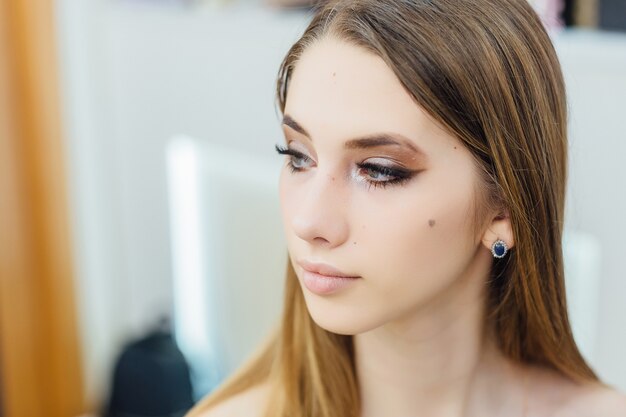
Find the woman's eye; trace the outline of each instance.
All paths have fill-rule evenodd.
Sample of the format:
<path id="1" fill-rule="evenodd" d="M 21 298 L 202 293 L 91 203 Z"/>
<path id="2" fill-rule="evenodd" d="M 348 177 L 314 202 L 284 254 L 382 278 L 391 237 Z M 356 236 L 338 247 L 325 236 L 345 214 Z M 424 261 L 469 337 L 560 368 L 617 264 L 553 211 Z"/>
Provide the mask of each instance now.
<path id="1" fill-rule="evenodd" d="M 356 166 L 370 187 L 385 187 L 389 185 L 401 184 L 409 180 L 416 173 L 405 169 L 393 168 L 371 163 L 361 163 Z M 302 153 L 292 149 L 275 145 L 276 151 L 280 154 L 290 156 L 287 165 L 293 173 L 303 171 L 306 167 L 306 163 L 312 159 Z"/>
<path id="2" fill-rule="evenodd" d="M 357 165 L 364 174 L 366 180 L 370 186 L 379 187 L 385 187 L 389 185 L 399 185 L 409 180 L 414 174 L 414 172 L 403 169 L 395 168 L 369 163 L 362 163 Z"/>
<path id="3" fill-rule="evenodd" d="M 292 149 L 280 147 L 279 145 L 275 145 L 276 151 L 280 154 L 287 155 L 291 156 L 290 157 L 286 165 L 291 169 L 292 172 L 297 172 L 301 171 L 306 167 L 302 164 L 312 159 L 302 153 Z"/>

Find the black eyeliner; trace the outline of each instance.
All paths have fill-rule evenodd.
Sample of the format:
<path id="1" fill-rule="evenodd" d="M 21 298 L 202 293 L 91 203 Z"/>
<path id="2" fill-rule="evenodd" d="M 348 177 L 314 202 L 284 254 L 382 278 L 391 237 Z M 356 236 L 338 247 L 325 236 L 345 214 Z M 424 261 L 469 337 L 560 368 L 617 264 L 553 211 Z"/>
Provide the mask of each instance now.
<path id="1" fill-rule="evenodd" d="M 369 185 L 368 190 L 371 186 L 378 187 L 386 187 L 390 185 L 399 185 L 404 183 L 411 179 L 416 172 L 403 169 L 394 168 L 370 163 L 361 163 L 356 165 L 360 169 L 364 169 L 372 171 L 382 175 L 394 177 L 392 179 L 384 181 L 379 181 L 368 179 L 366 179 Z M 309 157 L 300 152 L 287 147 L 282 147 L 277 144 L 276 143 L 275 148 L 278 153 L 282 155 L 288 155 L 305 160 L 309 160 Z M 301 172 L 303 168 L 299 168 L 293 165 L 292 161 L 288 161 L 287 165 L 293 173 Z"/>

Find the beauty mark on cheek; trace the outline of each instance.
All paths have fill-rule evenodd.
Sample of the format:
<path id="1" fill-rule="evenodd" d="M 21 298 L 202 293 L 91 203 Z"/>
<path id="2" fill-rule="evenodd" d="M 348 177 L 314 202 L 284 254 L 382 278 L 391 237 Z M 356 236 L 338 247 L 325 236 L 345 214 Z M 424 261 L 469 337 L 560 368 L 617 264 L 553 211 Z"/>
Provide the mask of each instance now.
<path id="1" fill-rule="evenodd" d="M 428 223 L 431 228 L 434 227 L 436 222 L 434 221 L 436 220 L 430 219 L 428 222 Z"/>

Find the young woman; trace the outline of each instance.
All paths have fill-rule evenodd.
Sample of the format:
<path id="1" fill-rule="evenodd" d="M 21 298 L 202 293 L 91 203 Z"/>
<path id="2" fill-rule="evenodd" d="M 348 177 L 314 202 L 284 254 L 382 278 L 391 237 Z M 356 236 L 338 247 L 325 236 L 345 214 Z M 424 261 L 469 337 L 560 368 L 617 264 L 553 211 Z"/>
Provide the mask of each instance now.
<path id="1" fill-rule="evenodd" d="M 600 381 L 578 351 L 568 323 L 561 244 L 567 171 L 567 113 L 565 89 L 559 62 L 545 28 L 527 0 L 339 0 L 320 5 L 304 34 L 288 52 L 279 70 L 278 93 L 285 143 L 275 147 L 286 158 L 280 181 L 280 201 L 289 254 L 282 322 L 257 355 L 191 411 L 187 416 L 356 417 L 464 416 L 469 417 L 626 416 L 625 397 Z"/>

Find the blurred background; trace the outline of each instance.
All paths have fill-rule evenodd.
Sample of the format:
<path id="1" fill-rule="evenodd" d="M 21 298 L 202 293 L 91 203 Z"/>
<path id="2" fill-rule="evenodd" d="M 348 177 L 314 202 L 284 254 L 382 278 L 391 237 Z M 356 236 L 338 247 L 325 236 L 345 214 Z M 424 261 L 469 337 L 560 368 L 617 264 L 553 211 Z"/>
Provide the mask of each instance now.
<path id="1" fill-rule="evenodd" d="M 282 161 L 272 148 L 282 137 L 274 90 L 279 61 L 308 24 L 313 9 L 307 0 L 220 0 L 2 0 L 0 10 L 0 407 L 1 417 L 180 416 L 239 366 L 269 334 L 280 312 L 287 255 L 278 207 L 277 180 Z M 568 301 L 575 337 L 588 360 L 605 381 L 626 392 L 626 252 L 622 239 L 626 234 L 626 135 L 622 123 L 626 115 L 626 0 L 535 1 L 531 1 L 549 29 L 565 72 L 570 110 L 570 176 L 564 244 Z"/>

